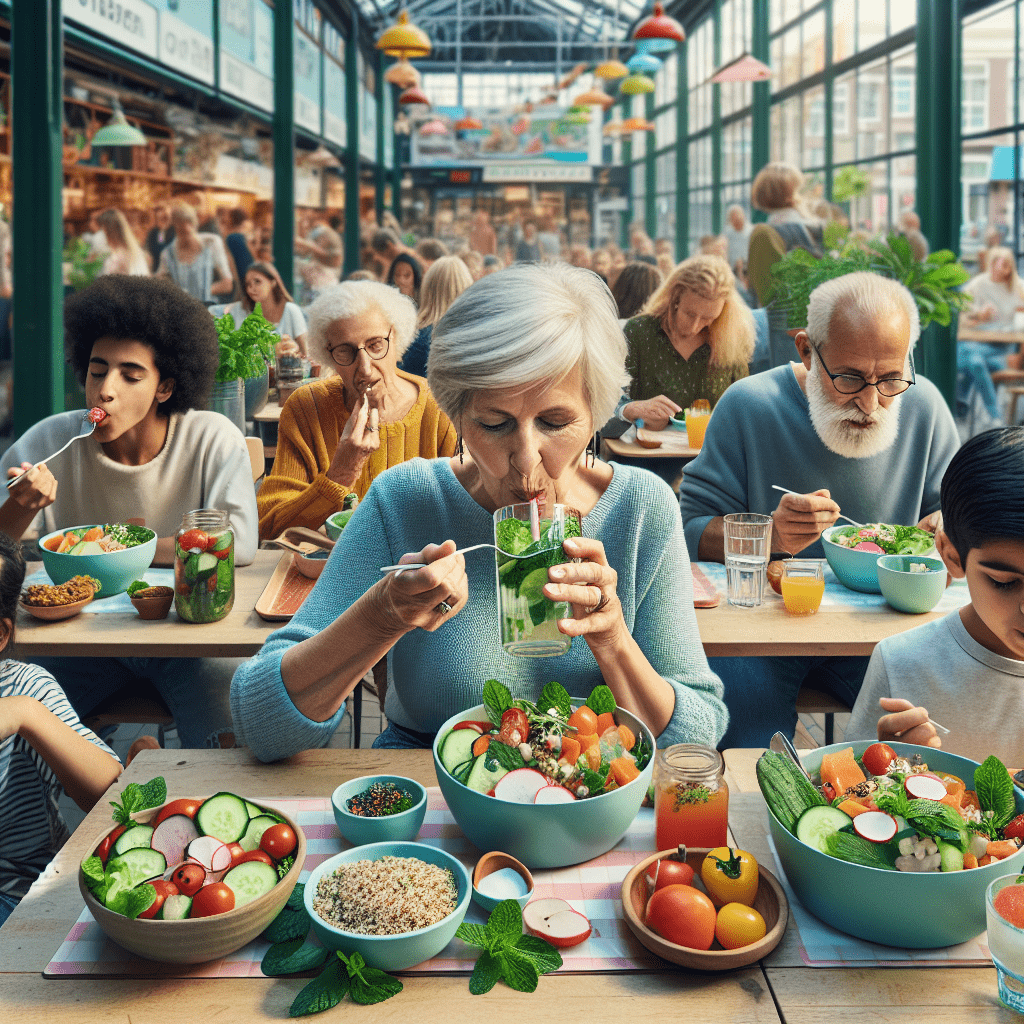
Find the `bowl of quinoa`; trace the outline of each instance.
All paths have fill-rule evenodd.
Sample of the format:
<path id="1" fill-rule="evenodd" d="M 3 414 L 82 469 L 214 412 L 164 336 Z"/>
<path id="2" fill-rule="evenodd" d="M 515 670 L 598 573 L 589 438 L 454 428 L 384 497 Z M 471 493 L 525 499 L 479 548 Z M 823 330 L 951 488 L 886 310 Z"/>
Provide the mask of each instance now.
<path id="1" fill-rule="evenodd" d="M 368 965 L 387 971 L 405 970 L 439 954 L 452 939 L 469 906 L 472 888 L 468 869 L 444 850 L 412 842 L 384 842 L 351 848 L 323 862 L 312 871 L 304 887 L 304 903 L 317 936 L 325 947 L 349 954 L 359 951 Z"/>
<path id="2" fill-rule="evenodd" d="M 427 807 L 427 795 L 424 786 L 410 778 L 390 775 L 375 775 L 355 778 L 339 785 L 331 796 L 335 821 L 342 837 L 356 846 L 387 841 L 410 841 L 415 839 L 422 825 Z"/>

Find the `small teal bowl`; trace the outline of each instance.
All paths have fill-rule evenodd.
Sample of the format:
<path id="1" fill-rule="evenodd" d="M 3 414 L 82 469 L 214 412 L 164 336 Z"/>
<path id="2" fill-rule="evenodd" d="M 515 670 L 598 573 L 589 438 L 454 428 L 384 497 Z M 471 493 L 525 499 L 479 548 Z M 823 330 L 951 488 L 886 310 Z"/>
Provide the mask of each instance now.
<path id="1" fill-rule="evenodd" d="M 439 744 L 457 722 L 464 720 L 481 721 L 488 719 L 482 703 L 453 716 L 440 727 L 433 745 L 433 755 L 438 783 L 447 805 L 459 827 L 469 840 L 482 851 L 500 850 L 514 857 L 531 869 L 568 866 L 589 861 L 608 851 L 618 843 L 637 815 L 652 778 L 654 761 L 653 757 L 637 778 L 626 785 L 596 797 L 557 804 L 526 804 L 503 800 L 471 789 L 456 780 L 444 767 L 439 756 Z M 621 708 L 616 713 L 618 723 L 627 725 L 637 737 L 643 732 L 653 751 L 657 743 L 649 728 L 635 716 Z M 573 707 L 582 706 L 584 699 L 573 698 Z"/>
<path id="2" fill-rule="evenodd" d="M 892 607 L 900 611 L 913 614 L 922 614 L 931 611 L 937 605 L 946 587 L 947 571 L 942 559 L 934 556 L 896 555 L 886 555 L 877 557 L 877 574 L 881 593 Z M 911 563 L 927 564 L 929 572 L 910 572 Z"/>
<path id="3" fill-rule="evenodd" d="M 842 525 L 828 528 L 822 534 L 822 546 L 829 565 L 839 582 L 853 591 L 878 594 L 882 593 L 878 579 L 877 562 L 880 556 L 877 552 L 856 551 L 831 541 L 832 533 L 850 528 Z M 919 561 L 921 557 L 934 555 L 934 547 L 922 556 L 913 556 Z"/>
<path id="4" fill-rule="evenodd" d="M 354 510 L 343 510 L 333 514 L 325 521 L 325 529 L 329 538 L 335 541 L 339 539 L 344 528 L 350 518 Z"/>
<path id="5" fill-rule="evenodd" d="M 100 599 L 123 593 L 133 581 L 140 578 L 151 565 L 155 556 L 157 538 L 155 532 L 149 531 L 152 535 L 150 540 L 140 545 L 123 550 L 93 555 L 73 555 L 66 553 L 61 554 L 47 549 L 44 544 L 52 537 L 72 531 L 86 533 L 92 526 L 87 525 L 66 528 L 47 535 L 39 539 L 38 546 L 45 570 L 54 584 L 64 583 L 78 575 L 87 575 L 99 580 L 102 588 L 95 596 Z"/>
<path id="6" fill-rule="evenodd" d="M 673 416 L 668 421 L 669 426 L 680 431 L 686 431 L 686 427 L 685 418 L 679 419 Z"/>
<path id="7" fill-rule="evenodd" d="M 986 888 L 994 878 L 1024 869 L 1024 848 L 1012 856 L 983 867 L 955 872 L 916 873 L 885 870 L 837 860 L 795 838 L 768 809 L 768 821 L 780 864 L 790 884 L 803 906 L 818 918 L 840 931 L 876 943 L 908 949 L 938 948 L 970 940 L 986 929 Z M 920 753 L 931 770 L 956 775 L 973 791 L 976 762 L 947 752 L 903 743 L 890 744 L 899 756 L 909 757 Z M 822 755 L 851 747 L 859 757 L 871 741 L 829 745 L 809 752 L 801 760 L 813 777 L 819 771 Z M 1024 813 L 1024 792 L 1014 787 L 1015 813 Z"/>
<path id="8" fill-rule="evenodd" d="M 397 842 L 414 840 L 422 825 L 427 807 L 427 794 L 425 788 L 413 779 L 390 775 L 376 775 L 356 778 L 339 785 L 332 794 L 332 804 L 335 821 L 341 836 L 355 846 L 390 841 Z M 414 801 L 413 807 L 400 813 L 379 817 L 367 817 L 354 814 L 347 809 L 347 801 L 378 782 L 393 784 L 407 793 Z"/>
<path id="9" fill-rule="evenodd" d="M 413 842 L 384 842 L 347 850 L 323 862 L 313 869 L 304 887 L 304 905 L 311 918 L 314 932 L 325 947 L 348 954 L 359 952 L 368 965 L 388 972 L 405 970 L 435 956 L 448 945 L 466 915 L 471 897 L 471 881 L 467 869 L 455 858 L 441 849 Z M 330 924 L 318 915 L 312 905 L 320 879 L 336 870 L 339 866 L 361 860 L 378 860 L 385 856 L 418 859 L 453 871 L 458 890 L 456 910 L 440 921 L 427 927 L 396 935 L 374 936 L 348 932 Z"/>

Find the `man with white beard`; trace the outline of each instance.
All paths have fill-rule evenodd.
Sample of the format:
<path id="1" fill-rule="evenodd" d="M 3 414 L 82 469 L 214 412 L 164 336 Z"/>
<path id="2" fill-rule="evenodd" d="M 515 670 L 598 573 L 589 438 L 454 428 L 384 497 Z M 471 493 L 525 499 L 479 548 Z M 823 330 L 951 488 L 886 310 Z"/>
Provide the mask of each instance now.
<path id="1" fill-rule="evenodd" d="M 691 560 L 724 561 L 723 516 L 734 512 L 754 512 L 773 516 L 772 553 L 824 557 L 819 535 L 843 513 L 860 522 L 917 523 L 934 531 L 942 476 L 959 443 L 952 415 L 934 384 L 914 374 L 911 351 L 920 333 L 918 310 L 911 294 L 897 282 L 868 273 L 854 273 L 822 284 L 810 295 L 807 329 L 794 337 L 800 360 L 733 383 L 722 396 L 710 421 L 701 454 L 685 468 L 679 501 Z M 831 693 L 853 706 L 868 658 L 713 658 L 710 665 L 723 679 L 731 721 L 721 746 L 765 746 L 776 729 L 792 735 L 796 725 L 795 698 L 803 683 Z M 798 493 L 780 496 L 773 483 Z"/>

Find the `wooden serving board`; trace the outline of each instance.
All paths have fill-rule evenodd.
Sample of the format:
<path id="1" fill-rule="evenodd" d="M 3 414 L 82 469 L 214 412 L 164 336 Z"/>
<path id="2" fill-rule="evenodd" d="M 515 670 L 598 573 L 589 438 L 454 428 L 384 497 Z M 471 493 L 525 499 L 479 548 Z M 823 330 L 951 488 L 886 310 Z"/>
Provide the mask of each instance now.
<path id="1" fill-rule="evenodd" d="M 306 577 L 297 570 L 293 563 L 294 555 L 290 552 L 285 552 L 255 606 L 255 610 L 260 617 L 268 621 L 287 621 L 294 615 L 315 585 L 316 580 Z"/>

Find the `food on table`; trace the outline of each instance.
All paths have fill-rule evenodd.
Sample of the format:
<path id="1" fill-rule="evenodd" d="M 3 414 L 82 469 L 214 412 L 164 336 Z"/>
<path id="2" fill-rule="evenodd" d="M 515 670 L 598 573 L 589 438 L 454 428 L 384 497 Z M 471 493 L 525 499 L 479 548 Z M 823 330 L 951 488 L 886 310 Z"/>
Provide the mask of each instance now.
<path id="1" fill-rule="evenodd" d="M 234 598 L 234 534 L 228 523 L 226 514 L 212 514 L 217 517 L 218 526 L 207 530 L 195 527 L 179 530 L 175 540 L 175 606 L 179 617 L 188 622 L 203 623 L 218 621 L 230 612 Z"/>
<path id="2" fill-rule="evenodd" d="M 69 605 L 90 598 L 101 590 L 101 583 L 93 577 L 85 576 L 74 576 L 65 583 L 57 585 L 49 585 L 35 584 L 27 586 L 22 593 L 21 599 L 24 604 L 39 607 L 53 607 Z"/>
<path id="3" fill-rule="evenodd" d="M 365 790 L 347 800 L 346 809 L 354 815 L 369 817 L 380 817 L 394 815 L 410 809 L 414 804 L 413 798 L 405 791 L 392 782 L 375 782 Z"/>
<path id="4" fill-rule="evenodd" d="M 927 573 L 931 571 L 929 567 L 926 563 L 911 562 L 909 565 L 909 571 L 912 573 Z"/>
<path id="5" fill-rule="evenodd" d="M 712 748 L 697 744 L 679 744 L 657 751 L 653 781 L 657 849 L 669 849 L 680 846 L 716 848 L 727 844 L 729 789 L 724 777 L 724 763 L 719 753 Z"/>
<path id="6" fill-rule="evenodd" d="M 175 591 L 171 587 L 147 584 L 143 587 L 137 589 L 129 592 L 128 596 L 133 599 L 146 600 L 162 599 L 173 595 Z"/>
<path id="7" fill-rule="evenodd" d="M 155 537 L 154 531 L 134 524 L 108 524 L 104 526 L 89 526 L 79 527 L 62 534 L 57 534 L 47 539 L 44 544 L 47 550 L 62 554 L 81 555 L 96 555 L 123 550 L 147 543 Z"/>
<path id="8" fill-rule="evenodd" d="M 1017 928 L 1024 928 L 1024 885 L 1018 884 L 1010 884 L 999 890 L 993 898 L 993 905 L 999 916 Z"/>
<path id="9" fill-rule="evenodd" d="M 704 887 L 715 906 L 719 908 L 728 903 L 738 903 L 748 906 L 753 906 L 759 888 L 759 871 L 757 861 L 749 852 L 725 846 L 710 850 L 703 861 L 700 874 Z"/>
<path id="10" fill-rule="evenodd" d="M 107 418 L 108 414 L 102 409 L 98 407 L 93 407 L 88 411 L 87 416 L 88 421 L 94 424 L 98 424 Z"/>
<path id="11" fill-rule="evenodd" d="M 830 536 L 831 542 L 850 549 L 881 554 L 923 555 L 934 549 L 934 535 L 918 527 L 872 523 L 861 527 L 847 527 L 834 531 Z"/>
<path id="12" fill-rule="evenodd" d="M 646 926 L 671 942 L 698 950 L 709 950 L 714 940 L 717 915 L 714 905 L 707 895 L 693 886 L 675 884 L 655 891 L 648 902 L 644 922 Z"/>
<path id="13" fill-rule="evenodd" d="M 774 560 L 767 563 L 766 573 L 769 584 L 776 593 L 782 595 L 782 579 L 785 563 L 780 560 Z"/>
<path id="14" fill-rule="evenodd" d="M 339 536 L 351 518 L 358 504 L 358 495 L 351 493 L 344 496 L 342 510 L 331 517 L 331 521 L 338 531 Z"/>
<path id="15" fill-rule="evenodd" d="M 504 646 L 527 640 L 534 643 L 545 641 L 561 646 L 567 638 L 557 629 L 558 620 L 567 617 L 569 610 L 567 602 L 553 602 L 544 596 L 543 587 L 548 581 L 548 569 L 567 561 L 559 537 L 568 538 L 581 536 L 579 515 L 566 510 L 563 535 L 561 525 L 546 518 L 538 519 L 536 540 L 529 521 L 510 516 L 495 523 L 496 556 L 501 640 Z"/>
<path id="16" fill-rule="evenodd" d="M 533 899 L 523 910 L 522 917 L 523 923 L 529 931 L 556 947 L 565 948 L 580 944 L 588 938 L 592 930 L 591 922 L 586 916 L 573 909 L 566 901 L 558 898 Z"/>
<path id="17" fill-rule="evenodd" d="M 443 739 L 438 748 L 442 764 L 459 783 L 497 798 L 520 803 L 568 802 L 597 796 L 635 780 L 654 754 L 643 736 L 635 737 L 627 726 L 615 724 L 615 700 L 607 686 L 597 686 L 584 706 L 573 710 L 567 691 L 557 683 L 547 683 L 537 704 L 523 699 L 513 700 L 507 688 L 492 679 L 484 687 L 484 700 L 491 722 L 459 722 Z"/>
<path id="18" fill-rule="evenodd" d="M 396 935 L 424 928 L 441 921 L 455 910 L 458 904 L 458 887 L 452 871 L 415 858 L 385 856 L 377 860 L 363 860 L 342 864 L 332 873 L 321 878 L 313 902 L 314 911 L 330 925 L 348 932 L 371 935 Z"/>
<path id="19" fill-rule="evenodd" d="M 673 884 L 692 884 L 695 874 L 694 869 L 685 861 L 685 847 L 681 847 L 678 853 L 656 860 L 647 870 L 645 876 L 650 892 Z"/>
<path id="20" fill-rule="evenodd" d="M 715 936 L 721 946 L 726 949 L 738 949 L 764 938 L 767 930 L 765 921 L 761 914 L 752 907 L 741 903 L 728 903 L 719 909 L 716 920 Z"/>
<path id="21" fill-rule="evenodd" d="M 480 893 L 498 900 L 513 899 L 518 899 L 527 894 L 530 890 L 528 883 L 521 873 L 512 867 L 503 867 L 484 876 L 475 886 Z"/>
<path id="22" fill-rule="evenodd" d="M 818 785 L 812 784 L 789 758 L 769 751 L 757 763 L 758 780 L 768 806 L 781 824 L 803 842 L 834 858 L 886 870 L 947 872 L 975 868 L 1013 855 L 1021 848 L 1023 828 L 1016 828 L 1014 784 L 1004 765 L 992 755 L 975 770 L 975 791 L 967 791 L 964 782 L 952 774 L 931 772 L 920 754 L 901 758 L 886 744 L 871 744 L 858 760 L 851 747 L 823 755 Z"/>
<path id="23" fill-rule="evenodd" d="M 212 916 L 243 906 L 270 891 L 291 869 L 298 843 L 294 829 L 273 813 L 234 794 L 223 791 L 205 800 L 181 799 L 165 804 L 148 825 L 139 823 L 115 810 L 115 820 L 127 821 L 113 829 L 81 866 L 91 893 L 106 909 L 128 916 L 166 920 Z"/>

